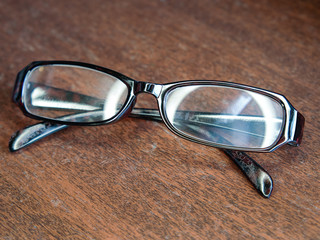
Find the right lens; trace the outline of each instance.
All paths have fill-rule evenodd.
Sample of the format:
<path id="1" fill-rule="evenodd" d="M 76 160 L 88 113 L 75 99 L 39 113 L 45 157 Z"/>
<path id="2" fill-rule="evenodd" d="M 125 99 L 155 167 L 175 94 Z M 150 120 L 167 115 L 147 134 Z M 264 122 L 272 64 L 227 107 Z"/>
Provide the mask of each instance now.
<path id="1" fill-rule="evenodd" d="M 119 113 L 126 102 L 129 91 L 127 85 L 120 80 L 106 73 L 92 69 L 78 66 L 60 64 L 62 65 L 45 65 L 36 67 L 27 74 L 23 90 L 23 100 L 27 111 L 32 114 L 50 119 L 67 121 L 72 122 L 87 123 L 103 121 L 113 118 Z"/>
<path id="2" fill-rule="evenodd" d="M 277 101 L 271 97 L 257 92 L 243 89 L 217 85 L 193 85 L 177 87 L 168 92 L 165 99 L 165 115 L 172 126 L 181 134 L 189 138 L 199 141 L 220 145 L 223 147 L 260 150 L 273 146 L 280 136 L 284 120 L 284 111 L 282 105 Z"/>

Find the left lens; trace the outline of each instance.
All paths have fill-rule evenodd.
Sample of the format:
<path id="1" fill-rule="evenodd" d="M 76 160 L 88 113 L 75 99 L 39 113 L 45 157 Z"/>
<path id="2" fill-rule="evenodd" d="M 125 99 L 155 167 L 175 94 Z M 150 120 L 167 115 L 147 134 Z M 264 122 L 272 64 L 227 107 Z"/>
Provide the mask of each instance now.
<path id="1" fill-rule="evenodd" d="M 164 110 L 166 118 L 175 130 L 182 135 L 195 140 L 224 147 L 257 150 L 261 150 L 271 147 L 279 139 L 284 121 L 284 111 L 282 105 L 276 100 L 270 96 L 256 92 L 244 89 L 217 85 L 178 86 L 166 93 Z"/>
<path id="2" fill-rule="evenodd" d="M 106 73 L 89 68 L 72 65 L 58 65 L 54 64 L 50 65 L 39 66 L 33 69 L 27 74 L 23 89 L 24 103 L 27 111 L 34 115 L 50 119 L 70 122 L 89 123 L 109 120 L 116 116 L 121 110 L 125 104 L 128 97 L 129 91 L 127 85 L 120 80 Z"/>

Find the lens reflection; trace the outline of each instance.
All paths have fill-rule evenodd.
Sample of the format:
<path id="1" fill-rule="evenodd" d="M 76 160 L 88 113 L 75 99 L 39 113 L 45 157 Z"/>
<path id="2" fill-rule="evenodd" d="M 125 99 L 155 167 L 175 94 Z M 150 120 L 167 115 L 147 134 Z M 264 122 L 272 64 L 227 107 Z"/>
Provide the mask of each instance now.
<path id="1" fill-rule="evenodd" d="M 223 86 L 215 86 L 202 85 L 198 86 L 185 86 L 176 88 L 167 93 L 166 98 L 165 114 L 173 127 L 182 134 L 197 140 L 203 140 L 215 144 L 220 144 L 229 147 L 239 147 L 251 149 L 263 149 L 272 146 L 277 140 L 281 132 L 284 116 L 283 109 L 280 103 L 268 96 L 247 90 Z"/>
<path id="2" fill-rule="evenodd" d="M 128 87 L 120 80 L 108 74 L 91 69 L 77 66 L 67 65 L 47 65 L 34 68 L 27 76 L 24 86 L 24 100 L 26 108 L 30 113 L 46 118 L 74 122 L 80 122 L 87 123 L 107 120 L 112 118 L 119 113 L 126 101 L 128 94 Z"/>

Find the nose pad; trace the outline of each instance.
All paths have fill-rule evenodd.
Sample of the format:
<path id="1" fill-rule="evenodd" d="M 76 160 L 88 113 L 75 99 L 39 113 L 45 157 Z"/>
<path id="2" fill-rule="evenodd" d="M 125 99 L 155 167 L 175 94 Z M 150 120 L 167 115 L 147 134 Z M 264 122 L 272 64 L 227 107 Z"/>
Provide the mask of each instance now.
<path id="1" fill-rule="evenodd" d="M 130 116 L 130 115 L 132 111 L 135 106 L 137 98 L 135 96 L 132 101 L 132 102 L 129 107 L 121 117 L 121 119 L 126 117 Z"/>

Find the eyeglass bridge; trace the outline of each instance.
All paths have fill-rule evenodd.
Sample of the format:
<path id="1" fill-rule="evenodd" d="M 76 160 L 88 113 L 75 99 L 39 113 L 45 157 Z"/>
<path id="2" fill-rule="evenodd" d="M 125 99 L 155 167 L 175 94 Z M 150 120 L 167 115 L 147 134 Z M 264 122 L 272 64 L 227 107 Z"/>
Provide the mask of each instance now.
<path id="1" fill-rule="evenodd" d="M 158 98 L 162 90 L 162 87 L 164 87 L 160 84 L 156 84 L 148 82 L 136 82 L 135 90 L 135 94 L 144 93 L 148 93 L 152 95 L 157 98 Z"/>

